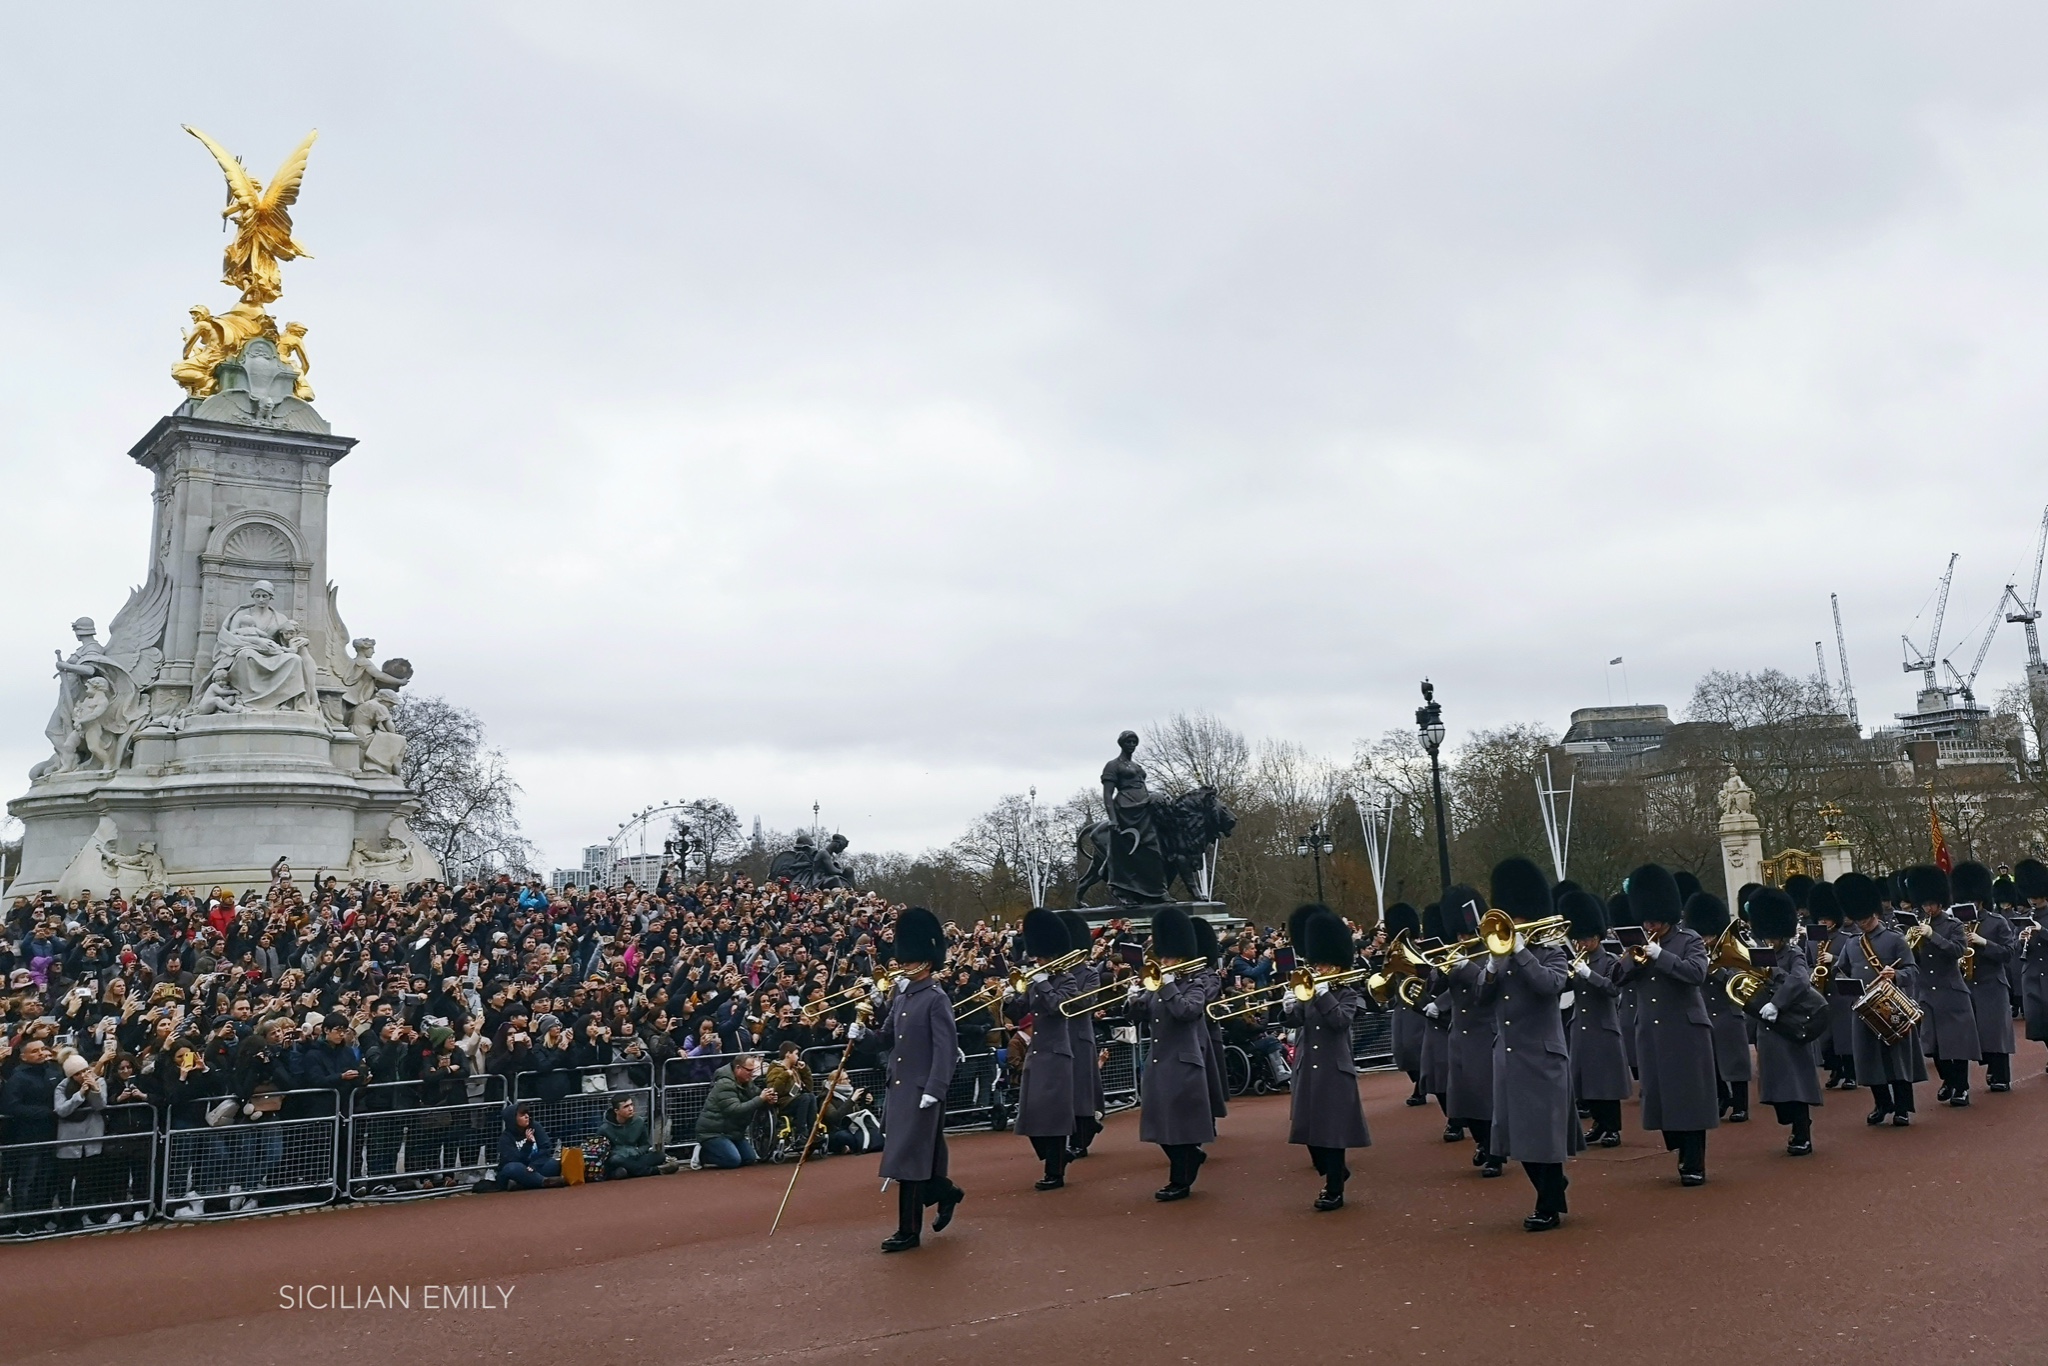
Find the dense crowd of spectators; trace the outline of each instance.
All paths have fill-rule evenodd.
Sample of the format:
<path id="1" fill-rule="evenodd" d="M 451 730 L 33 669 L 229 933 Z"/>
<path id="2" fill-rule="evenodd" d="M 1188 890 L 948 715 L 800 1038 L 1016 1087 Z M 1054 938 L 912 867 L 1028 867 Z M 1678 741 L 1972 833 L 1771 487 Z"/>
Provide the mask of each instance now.
<path id="1" fill-rule="evenodd" d="M 297 883 L 281 863 L 267 887 L 12 901 L 0 935 L 0 1146 L 0 1232 L 58 1219 L 82 1183 L 119 1185 L 138 1148 L 108 1138 L 183 1128 L 224 1129 L 222 1161 L 258 1186 L 266 1145 L 241 1130 L 280 1119 L 505 1100 L 549 1103 L 583 1090 L 709 1083 L 694 1137 L 706 1164 L 731 1167 L 759 1159 L 758 1135 L 806 1131 L 822 1108 L 828 1153 L 877 1147 L 880 1127 L 860 1090 L 804 1060 L 808 1049 L 842 1047 L 853 1015 L 850 1005 L 807 1023 L 803 1005 L 885 972 L 895 907 L 875 895 L 756 884 L 747 880 L 556 892 L 504 877 L 457 886 Z M 499 1133 L 456 1127 L 411 1138 L 464 1156 L 423 1163 L 450 1187 L 484 1175 L 514 1186 L 555 1182 L 556 1137 L 508 1103 Z M 963 1001 L 1014 965 L 1009 934 L 986 922 L 953 927 L 947 990 Z M 665 1168 L 646 1114 L 619 1116 L 605 1116 L 606 1175 L 643 1174 Z M 1007 1023 L 979 1008 L 961 1019 L 962 1049 L 991 1058 L 995 1082 L 1007 1054 Z M 1233 948 L 1225 970 L 1244 982 L 1268 980 L 1274 969 L 1270 936 L 1248 934 Z M 397 1139 L 367 1154 L 370 1172 L 391 1172 Z M 877 1066 L 871 1039 L 853 1047 L 854 1068 Z M 1136 943 L 1144 928 L 1115 925 L 1106 937 Z M 175 1201 L 188 1174 L 165 1172 L 167 1198 Z M 235 1208 L 258 1201 L 237 1191 L 219 1196 Z"/>

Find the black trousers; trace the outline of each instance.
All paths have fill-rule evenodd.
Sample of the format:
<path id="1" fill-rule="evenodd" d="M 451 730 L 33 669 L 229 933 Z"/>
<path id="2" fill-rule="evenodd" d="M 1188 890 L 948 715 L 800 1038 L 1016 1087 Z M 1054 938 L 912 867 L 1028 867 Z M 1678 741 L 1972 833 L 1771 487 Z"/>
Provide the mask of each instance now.
<path id="1" fill-rule="evenodd" d="M 1620 1133 L 1622 1128 L 1621 1115 L 1621 1102 L 1617 1100 L 1592 1100 L 1582 1102 L 1590 1112 L 1593 1126 L 1599 1133 Z"/>
<path id="2" fill-rule="evenodd" d="M 944 1136 L 942 1132 L 936 1136 L 931 1178 L 920 1181 L 898 1181 L 899 1213 L 899 1232 L 914 1235 L 922 1232 L 924 1208 L 943 1203 L 957 1203 L 963 1193 L 949 1180 L 949 1159 Z"/>
<path id="3" fill-rule="evenodd" d="M 1086 1152 L 1094 1140 L 1102 1131 L 1104 1126 L 1092 1115 L 1076 1116 L 1074 1133 L 1068 1141 L 1070 1147 L 1077 1151 Z"/>
<path id="4" fill-rule="evenodd" d="M 1873 1093 L 1875 1110 L 1898 1114 L 1910 1114 L 1914 1112 L 1914 1086 L 1912 1082 L 1874 1083 L 1869 1088 Z"/>
<path id="5" fill-rule="evenodd" d="M 1705 1160 L 1707 1134 L 1705 1130 L 1687 1131 L 1665 1131 L 1663 1136 L 1667 1149 L 1678 1153 L 1679 1170 L 1683 1173 L 1704 1174 L 1706 1169 Z"/>
<path id="6" fill-rule="evenodd" d="M 2011 1078 L 2011 1055 L 2007 1053 L 1985 1053 L 1984 1058 L 1987 1083 L 2010 1085 Z"/>
<path id="7" fill-rule="evenodd" d="M 1935 1059 L 1935 1065 L 1937 1073 L 1945 1083 L 1954 1090 L 1968 1091 L 1970 1083 L 1970 1062 L 1964 1059 Z"/>
<path id="8" fill-rule="evenodd" d="M 1045 1179 L 1062 1179 L 1067 1160 L 1066 1156 L 1068 1139 L 1063 1136 L 1044 1137 L 1034 1135 L 1030 1140 L 1035 1153 L 1043 1161 Z"/>
<path id="9" fill-rule="evenodd" d="M 1811 1123 L 1810 1104 L 1802 1102 L 1773 1103 L 1778 1124 L 1791 1127 L 1791 1139 L 1796 1142 L 1806 1142 L 1811 1140 Z"/>
<path id="10" fill-rule="evenodd" d="M 1749 1105 L 1749 1083 L 1745 1081 L 1722 1081 L 1718 1083 L 1721 1108 L 1724 1112 L 1732 1111 L 1747 1112 Z"/>
<path id="11" fill-rule="evenodd" d="M 1489 1151 L 1491 1124 L 1490 1120 L 1467 1119 L 1461 1121 L 1474 1139 L 1479 1150 L 1483 1152 Z"/>
<path id="12" fill-rule="evenodd" d="M 1340 1193 L 1350 1174 L 1344 1149 L 1309 1145 L 1308 1149 L 1315 1171 L 1324 1177 L 1327 1190 Z"/>
<path id="13" fill-rule="evenodd" d="M 1524 1168 L 1536 1192 L 1535 1213 L 1540 1216 L 1567 1213 L 1566 1192 L 1569 1183 L 1563 1163 L 1536 1163 L 1524 1162 Z"/>
<path id="14" fill-rule="evenodd" d="M 1169 1186 L 1189 1187 L 1193 1185 L 1203 1159 L 1199 1144 L 1160 1144 L 1169 1161 Z"/>

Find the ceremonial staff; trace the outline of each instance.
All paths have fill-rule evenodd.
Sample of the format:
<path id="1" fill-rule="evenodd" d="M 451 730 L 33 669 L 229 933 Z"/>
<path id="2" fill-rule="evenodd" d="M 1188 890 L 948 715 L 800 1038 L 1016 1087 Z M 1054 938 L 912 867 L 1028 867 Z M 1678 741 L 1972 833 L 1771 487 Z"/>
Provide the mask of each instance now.
<path id="1" fill-rule="evenodd" d="M 775 1233 L 802 1171 L 812 1145 L 816 1140 L 824 1121 L 826 1108 L 830 1100 L 831 1079 L 828 1077 L 828 1093 L 819 1105 L 790 1181 L 779 1205 L 770 1230 L 770 1238 Z M 857 1034 L 849 1027 L 847 1042 L 832 1076 L 837 1077 L 844 1073 Z M 856 1024 L 864 1026 L 871 1017 L 871 1005 L 866 1001 L 860 1001 L 856 1007 Z"/>

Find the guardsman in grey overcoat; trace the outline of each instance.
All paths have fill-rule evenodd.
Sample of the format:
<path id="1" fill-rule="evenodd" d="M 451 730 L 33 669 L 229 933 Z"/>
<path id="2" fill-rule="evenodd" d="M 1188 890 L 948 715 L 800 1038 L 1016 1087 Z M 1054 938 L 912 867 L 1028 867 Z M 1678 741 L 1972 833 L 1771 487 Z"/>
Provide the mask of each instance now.
<path id="1" fill-rule="evenodd" d="M 1448 987 L 1452 1007 L 1449 1033 L 1447 1111 L 1451 1122 L 1470 1131 L 1475 1141 L 1473 1163 L 1487 1177 L 1499 1177 L 1505 1164 L 1488 1146 L 1494 1106 L 1493 1064 L 1496 1027 L 1494 1001 L 1480 994 L 1484 968 L 1481 955 L 1456 966 L 1442 976 Z M 1460 939 L 1476 934 L 1478 920 L 1487 908 L 1478 890 L 1467 886 L 1452 887 L 1444 920 Z"/>
<path id="2" fill-rule="evenodd" d="M 1190 917 L 1198 955 L 1206 964 L 1190 976 L 1202 996 L 1205 1009 L 1223 995 L 1221 973 L 1221 944 L 1213 925 L 1206 918 Z M 1204 1013 L 1204 1058 L 1212 1115 L 1219 1120 L 1226 1116 L 1228 1091 L 1224 1062 L 1225 1044 L 1219 1023 L 1207 1017 Z"/>
<path id="3" fill-rule="evenodd" d="M 1624 973 L 1621 977 L 1621 990 L 1617 1002 L 1617 1019 L 1622 1031 L 1624 1054 L 1632 1082 L 1640 1078 L 1640 1068 L 1637 1053 L 1637 1015 L 1639 983 Z M 1618 893 L 1607 900 L 1607 923 L 1610 928 L 1638 925 L 1625 893 Z"/>
<path id="4" fill-rule="evenodd" d="M 1908 897 L 1924 918 L 1928 930 L 1915 953 L 1927 1014 L 1921 1033 L 1924 1051 L 1934 1059 L 1943 1083 L 1936 1100 L 1960 1109 L 1970 1104 L 1970 1064 L 1981 1059 L 1973 997 L 1959 967 L 1963 955 L 1970 949 L 1968 928 L 1952 913 L 1953 897 L 1949 876 L 1933 864 L 1906 869 L 1905 880 Z"/>
<path id="5" fill-rule="evenodd" d="M 1589 1112 L 1591 1121 L 1583 1142 L 1613 1148 L 1621 1143 L 1621 1105 L 1631 1095 L 1632 1080 L 1625 1057 L 1618 1006 L 1622 960 L 1603 945 L 1606 924 L 1605 909 L 1598 898 L 1580 890 L 1558 897 L 1558 912 L 1568 917 L 1572 941 L 1581 958 L 1573 968 L 1574 1007 L 1570 1027 L 1570 1047 L 1574 1099 Z"/>
<path id="6" fill-rule="evenodd" d="M 1026 913 L 1022 925 L 1025 951 L 1035 964 L 1023 993 L 1007 996 L 1004 1007 L 1013 1022 L 1030 1021 L 1030 1040 L 1023 1064 L 1013 1131 L 1028 1138 L 1045 1168 L 1034 1189 L 1048 1191 L 1063 1188 L 1068 1144 L 1075 1128 L 1075 1064 L 1071 1023 L 1060 1012 L 1060 1005 L 1076 993 L 1069 973 L 1047 974 L 1042 967 L 1069 953 L 1069 932 L 1055 911 L 1036 906 Z"/>
<path id="7" fill-rule="evenodd" d="M 1291 1096 L 1290 1144 L 1307 1146 L 1314 1166 L 1326 1183 L 1313 1208 L 1325 1212 L 1342 1208 L 1348 1177 L 1346 1149 L 1371 1145 L 1361 1099 L 1351 1040 L 1352 1023 L 1360 1006 L 1359 992 L 1350 985 L 1318 982 L 1306 1004 L 1287 992 L 1282 1010 L 1289 1026 L 1298 1030 Z M 1348 924 L 1320 905 L 1306 920 L 1304 938 L 1296 941 L 1297 957 L 1319 976 L 1347 971 L 1354 961 L 1355 944 Z"/>
<path id="8" fill-rule="evenodd" d="M 1497 1023 L 1490 1150 L 1496 1158 L 1521 1161 L 1536 1193 L 1535 1211 L 1523 1221 L 1531 1233 L 1556 1229 L 1567 1210 L 1565 1162 L 1584 1148 L 1572 1092 L 1571 1066 L 1560 999 L 1570 985 L 1569 954 L 1559 945 L 1530 945 L 1518 930 L 1505 953 L 1486 955 L 1480 992 L 1495 1005 Z M 1551 887 L 1535 864 L 1524 858 L 1509 858 L 1492 870 L 1492 902 L 1520 925 L 1552 915 Z"/>
<path id="9" fill-rule="evenodd" d="M 1662 1131 L 1667 1149 L 1677 1153 L 1681 1185 L 1691 1187 L 1705 1184 L 1706 1132 L 1719 1126 L 1719 1108 L 1712 1025 L 1702 995 L 1709 960 L 1705 940 L 1682 925 L 1678 886 L 1667 869 L 1647 863 L 1630 874 L 1625 885 L 1631 913 L 1649 935 L 1651 943 L 1624 956 L 1623 980 L 1638 983 L 1637 1054 L 1642 1086 L 1641 1123 L 1645 1129 Z"/>
<path id="10" fill-rule="evenodd" d="M 1877 883 L 1863 874 L 1846 873 L 1833 883 L 1846 924 L 1854 938 L 1835 966 L 1837 974 L 1855 982 L 1859 995 L 1880 977 L 1889 979 L 1911 999 L 1917 999 L 1917 967 L 1902 933 L 1883 922 L 1882 895 Z M 1909 1126 L 1915 1106 L 1913 1086 L 1927 1077 L 1916 1034 L 1886 1046 L 1860 1017 L 1852 1024 L 1856 1079 L 1873 1091 L 1873 1108 L 1865 1122 L 1875 1127 L 1889 1119 L 1895 1127 Z"/>
<path id="11" fill-rule="evenodd" d="M 1446 1118 L 1444 1142 L 1458 1142 L 1466 1136 L 1463 1126 L 1449 1119 L 1448 1104 L 1450 1001 L 1447 980 L 1439 973 L 1432 972 L 1425 982 L 1425 995 L 1420 1010 L 1425 1026 L 1422 1048 L 1422 1085 L 1425 1092 L 1436 1099 Z M 1440 907 L 1434 903 L 1424 908 L 1421 918 L 1425 941 L 1448 942 Z"/>
<path id="12" fill-rule="evenodd" d="M 1395 1000 L 1389 1002 L 1393 1065 L 1410 1078 L 1412 1090 L 1405 1104 L 1417 1107 L 1428 1104 L 1427 1090 L 1423 1081 L 1423 1044 L 1428 1025 L 1419 1008 L 1409 1008 Z M 1388 945 L 1405 931 L 1411 944 L 1422 935 L 1418 910 L 1407 902 L 1398 902 L 1387 909 L 1381 924 L 1381 936 Z"/>
<path id="13" fill-rule="evenodd" d="M 2035 1041 L 2048 1040 L 2048 865 L 2030 858 L 2015 864 L 2013 872 L 2016 892 L 2027 914 L 2034 918 L 2035 928 L 2030 932 L 2022 929 L 2020 937 L 2024 942 L 2017 948 L 2020 995 L 2025 1022 L 2025 1037 Z"/>
<path id="14" fill-rule="evenodd" d="M 1199 986 L 1180 974 L 1198 969 L 1195 934 L 1189 915 L 1178 907 L 1166 907 L 1155 913 L 1152 922 L 1152 955 L 1163 968 L 1178 962 L 1186 965 L 1177 972 L 1165 972 L 1156 990 L 1147 990 L 1142 979 L 1131 984 L 1128 1013 L 1136 1021 L 1150 1023 L 1151 1042 L 1141 1086 L 1140 1141 L 1159 1144 L 1169 1160 L 1169 1183 L 1154 1194 L 1163 1203 L 1187 1198 L 1205 1156 L 1200 1146 L 1215 1140 L 1216 1130 L 1204 1057 L 1206 1033 L 1205 1001 Z"/>
<path id="15" fill-rule="evenodd" d="M 888 1063 L 880 1176 L 898 1184 L 899 1228 L 882 1246 L 883 1252 L 898 1252 L 920 1245 L 924 1207 L 936 1204 L 933 1232 L 944 1230 L 965 1193 L 950 1181 L 944 1130 L 945 1103 L 959 1051 L 952 1002 L 935 975 L 945 958 L 945 934 L 934 914 L 922 907 L 908 907 L 899 915 L 893 938 L 893 956 L 905 975 L 876 1033 Z M 866 1029 L 856 1022 L 855 1038 Z"/>
<path id="16" fill-rule="evenodd" d="M 1813 1153 L 1811 1108 L 1823 1102 L 1812 1046 L 1778 1031 L 1779 1020 L 1791 1012 L 1796 1001 L 1812 990 L 1810 980 L 1813 963 L 1798 938 L 1798 911 L 1790 896 L 1777 889 L 1765 887 L 1752 894 L 1749 904 L 1751 923 L 1760 939 L 1777 954 L 1770 975 L 1770 996 L 1757 1012 L 1760 1025 L 1757 1042 L 1758 1100 L 1774 1108 L 1778 1122 L 1791 1130 L 1787 1155 L 1804 1156 Z"/>
<path id="17" fill-rule="evenodd" d="M 1712 970 L 1701 990 L 1713 1032 L 1721 1118 L 1734 1123 L 1747 1123 L 1750 1085 L 1753 1075 L 1746 1015 L 1726 996 L 1725 985 L 1731 970 Z M 1711 963 L 1717 939 L 1733 923 L 1726 905 L 1709 893 L 1696 893 L 1686 901 L 1683 914 L 1685 925 L 1705 941 Z"/>
<path id="18" fill-rule="evenodd" d="M 1093 1012 L 1072 1018 L 1068 1021 L 1073 1060 L 1075 1127 L 1066 1155 L 1069 1162 L 1087 1157 L 1093 1140 L 1102 1130 L 1102 1117 L 1106 1109 L 1100 1066 L 1100 1051 Z M 1105 957 L 1105 946 L 1098 946 L 1086 919 L 1078 911 L 1064 910 L 1057 912 L 1069 935 L 1071 950 L 1090 953 L 1090 960 L 1072 970 L 1068 979 L 1074 994 L 1084 994 L 1108 983 L 1110 969 Z"/>
<path id="19" fill-rule="evenodd" d="M 1973 967 L 1968 983 L 1988 1089 L 1994 1093 L 2010 1091 L 2010 1056 L 2014 1048 L 2011 966 L 2015 958 L 2017 933 L 1995 904 L 1991 871 L 1979 862 L 1965 861 L 1955 866 L 1950 877 L 1957 902 L 1975 906 L 1975 921 L 1965 926 Z"/>
<path id="20" fill-rule="evenodd" d="M 1856 936 L 1845 927 L 1834 884 L 1820 881 L 1809 891 L 1808 904 L 1810 919 L 1808 956 L 1816 969 L 1825 953 L 1829 969 L 1827 983 L 1818 987 L 1828 999 L 1830 1030 L 1819 1042 L 1822 1064 L 1829 1070 L 1824 1089 L 1855 1089 L 1853 1038 L 1853 1005 L 1858 991 L 1854 979 L 1839 977 L 1837 970 L 1857 945 Z"/>

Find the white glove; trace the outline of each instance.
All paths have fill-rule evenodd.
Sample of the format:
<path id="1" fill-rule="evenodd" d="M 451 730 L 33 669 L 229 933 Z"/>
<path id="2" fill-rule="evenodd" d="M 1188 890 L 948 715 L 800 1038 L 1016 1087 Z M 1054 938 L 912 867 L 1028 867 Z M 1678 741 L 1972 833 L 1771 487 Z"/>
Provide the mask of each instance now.
<path id="1" fill-rule="evenodd" d="M 1524 950 L 1527 945 L 1526 937 L 1524 933 L 1517 931 L 1513 938 L 1513 951 L 1518 953 Z"/>
<path id="2" fill-rule="evenodd" d="M 1143 994 L 1143 986 L 1138 982 L 1134 981 L 1127 990 L 1127 1000 L 1135 1001 L 1139 996 Z"/>
<path id="3" fill-rule="evenodd" d="M 1559 996 L 1559 1007 L 1560 1011 L 1571 1009 L 1575 1002 L 1575 992 L 1565 991 Z"/>
<path id="4" fill-rule="evenodd" d="M 1653 961 L 1661 957 L 1663 951 L 1661 943 L 1650 941 L 1645 946 L 1645 950 L 1649 958 Z"/>
<path id="5" fill-rule="evenodd" d="M 867 1031 L 866 1027 L 858 1022 L 849 1025 L 848 1036 L 850 1040 L 858 1040 L 863 1037 Z"/>
<path id="6" fill-rule="evenodd" d="M 1778 1010 L 1774 1003 L 1767 1003 L 1760 1008 L 1759 1015 L 1761 1019 L 1767 1023 L 1772 1022 L 1777 1018 Z"/>
<path id="7" fill-rule="evenodd" d="M 1033 984 L 1041 984 L 1049 981 L 1049 975 L 1042 971 L 1033 974 L 1030 980 Z"/>
<path id="8" fill-rule="evenodd" d="M 1591 966 L 1583 961 L 1574 965 L 1573 974 L 1581 980 L 1590 980 L 1592 973 Z"/>
<path id="9" fill-rule="evenodd" d="M 1440 1008 L 1437 1002 L 1432 1001 L 1425 1004 L 1423 1012 L 1426 1017 L 1432 1020 L 1439 1018 L 1440 1014 Z"/>
<path id="10" fill-rule="evenodd" d="M 1327 982 L 1319 982 L 1315 984 L 1313 994 L 1317 996 L 1323 996 L 1329 993 L 1330 987 Z"/>
<path id="11" fill-rule="evenodd" d="M 922 1110 L 929 1108 L 939 1103 L 936 1098 L 928 1094 L 922 1094 L 920 1102 L 919 1109 Z"/>
<path id="12" fill-rule="evenodd" d="M 1164 973 L 1161 978 L 1162 985 L 1169 985 L 1174 983 L 1177 979 L 1176 974 L 1170 973 Z"/>
<path id="13" fill-rule="evenodd" d="M 1967 941 L 1970 945 L 1975 946 L 1986 945 L 1988 941 L 1979 934 L 1972 932 L 1967 937 Z"/>

